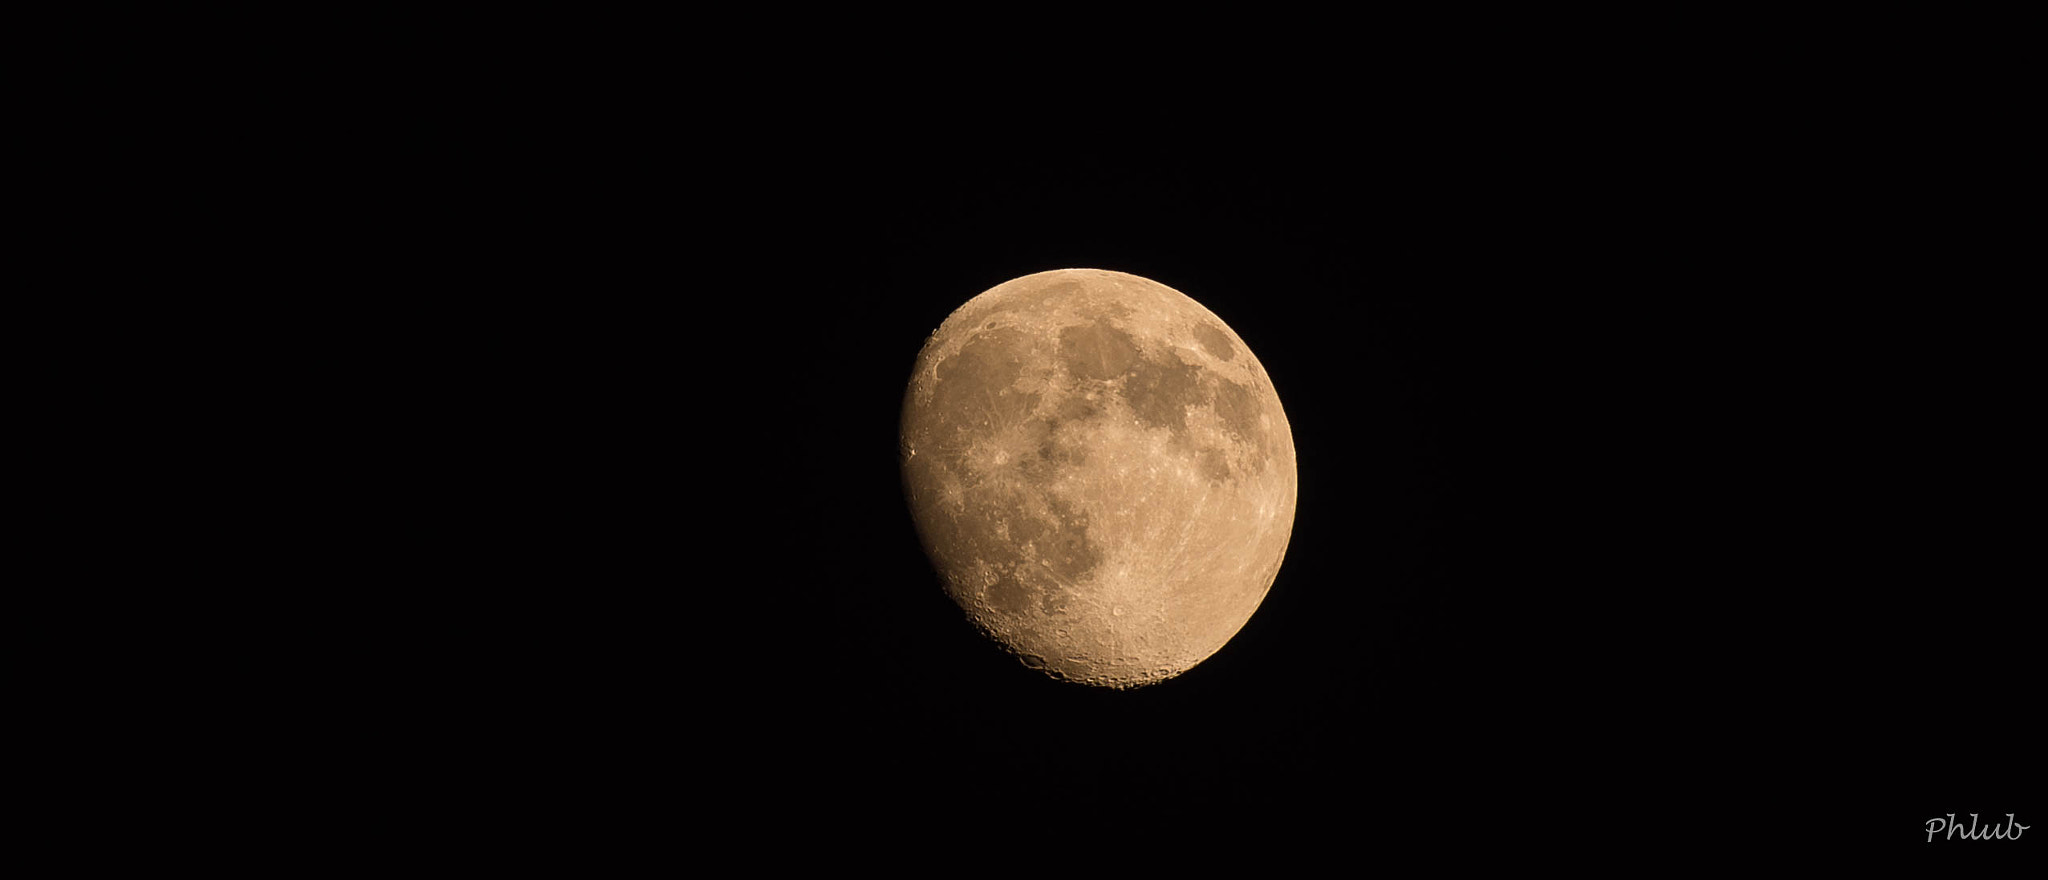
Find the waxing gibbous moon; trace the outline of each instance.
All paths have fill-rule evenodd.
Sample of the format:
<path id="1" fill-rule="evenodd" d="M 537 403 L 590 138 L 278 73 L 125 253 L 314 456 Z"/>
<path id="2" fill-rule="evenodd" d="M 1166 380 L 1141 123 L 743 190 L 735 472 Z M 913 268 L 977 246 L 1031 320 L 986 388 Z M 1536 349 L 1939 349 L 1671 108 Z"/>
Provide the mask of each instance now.
<path id="1" fill-rule="evenodd" d="M 1031 667 L 1061 679 L 1119 689 L 1172 679 L 1214 654 L 1249 620 L 1275 580 L 1290 538 L 1296 499 L 1296 461 L 1290 429 L 1274 385 L 1238 334 L 1193 299 L 1158 282 L 1112 270 L 1070 269 L 1031 274 L 996 286 L 963 304 L 932 334 L 919 354 L 902 409 L 900 451 L 905 490 L 921 542 L 948 594 L 979 629 Z"/>

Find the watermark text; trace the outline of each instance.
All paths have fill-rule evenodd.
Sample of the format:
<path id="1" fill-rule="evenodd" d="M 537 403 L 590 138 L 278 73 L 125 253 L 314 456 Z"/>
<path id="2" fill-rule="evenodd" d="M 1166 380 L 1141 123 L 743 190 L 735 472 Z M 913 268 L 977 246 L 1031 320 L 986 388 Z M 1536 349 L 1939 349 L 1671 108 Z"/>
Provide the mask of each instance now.
<path id="1" fill-rule="evenodd" d="M 2008 813 L 2004 824 L 1979 825 L 1979 814 L 1972 813 L 1967 828 L 1957 820 L 1956 813 L 1928 820 L 1926 824 L 1927 842 L 1932 843 L 1938 833 L 1945 833 L 1944 840 L 1960 838 L 1966 840 L 1990 840 L 2001 839 L 2016 840 L 2030 827 L 2016 822 L 2014 814 Z"/>

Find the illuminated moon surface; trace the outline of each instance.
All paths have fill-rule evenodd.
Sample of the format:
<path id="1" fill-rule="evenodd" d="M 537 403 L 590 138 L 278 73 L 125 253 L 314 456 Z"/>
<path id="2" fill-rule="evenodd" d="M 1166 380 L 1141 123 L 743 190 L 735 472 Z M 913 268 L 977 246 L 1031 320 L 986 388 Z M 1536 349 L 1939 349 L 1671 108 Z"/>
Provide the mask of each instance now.
<path id="1" fill-rule="evenodd" d="M 1238 335 L 1195 300 L 1158 282 L 1115 271 L 1072 269 L 1031 274 L 994 287 L 962 305 L 933 333 L 918 356 L 901 419 L 900 453 L 905 489 L 920 538 L 947 592 L 978 628 L 1030 666 L 1059 679 L 1119 689 L 1171 679 L 1213 655 L 1250 619 L 1274 581 L 1289 542 L 1296 500 L 1296 459 L 1289 426 L 1271 379 Z"/>

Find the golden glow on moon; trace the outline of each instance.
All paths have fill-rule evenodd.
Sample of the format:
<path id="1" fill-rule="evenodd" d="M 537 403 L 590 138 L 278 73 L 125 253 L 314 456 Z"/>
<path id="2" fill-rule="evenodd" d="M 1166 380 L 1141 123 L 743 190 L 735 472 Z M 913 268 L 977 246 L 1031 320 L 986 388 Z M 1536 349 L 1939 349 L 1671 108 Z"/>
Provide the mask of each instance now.
<path id="1" fill-rule="evenodd" d="M 1158 282 L 1111 270 L 1071 269 L 1026 275 L 980 294 L 952 313 L 921 350 L 904 402 L 900 448 L 905 489 L 922 543 L 947 591 L 979 628 L 1027 664 L 1057 678 L 1110 687 L 1139 687 L 1174 677 L 1214 654 L 1247 622 L 1276 578 L 1290 535 L 1297 495 L 1293 441 L 1277 393 L 1256 358 L 1230 328 L 1194 300 Z"/>

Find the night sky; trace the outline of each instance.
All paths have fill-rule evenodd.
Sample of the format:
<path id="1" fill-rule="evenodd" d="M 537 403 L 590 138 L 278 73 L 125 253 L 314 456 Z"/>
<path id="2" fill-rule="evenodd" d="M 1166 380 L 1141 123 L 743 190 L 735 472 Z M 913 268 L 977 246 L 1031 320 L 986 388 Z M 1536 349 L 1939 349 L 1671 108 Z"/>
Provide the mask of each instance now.
<path id="1" fill-rule="evenodd" d="M 1946 812 L 2025 810 L 1999 750 L 2031 747 L 2019 714 L 2017 582 L 1968 550 L 2002 527 L 1953 493 L 1992 478 L 1943 431 L 1981 412 L 1914 368 L 1945 324 L 1912 319 L 1933 285 L 1969 284 L 1956 241 L 1911 225 L 1928 192 L 1879 189 L 1826 125 L 1773 116 L 1770 138 L 1532 101 L 1503 85 L 1449 110 L 1380 101 L 1345 121 L 1294 127 L 1292 106 L 1251 118 L 1143 113 L 984 128 L 868 111 L 837 95 L 683 121 L 566 129 L 523 102 L 365 159 L 365 204 L 392 205 L 357 263 L 370 357 L 349 381 L 365 414 L 351 467 L 384 508 L 378 587 L 382 712 L 419 733 L 401 758 L 437 796 L 507 814 L 583 803 L 626 828 L 659 826 L 701 803 L 727 827 L 887 841 L 891 835 L 1126 835 L 1137 828 L 1269 830 L 1377 845 L 1580 845 L 1591 826 L 1740 849 L 1758 822 L 1810 823 L 1853 845 L 1917 845 L 1917 823 Z M 926 337 L 958 304 L 1011 277 L 1072 266 L 1131 272 L 1183 291 L 1236 329 L 1271 375 L 1292 426 L 1301 482 L 1291 546 L 1264 605 L 1218 654 L 1173 681 L 1125 693 L 1060 683 L 1022 666 L 974 632 L 924 560 L 900 488 L 894 431 L 911 365 Z M 576 119 L 630 118 L 567 102 Z"/>

